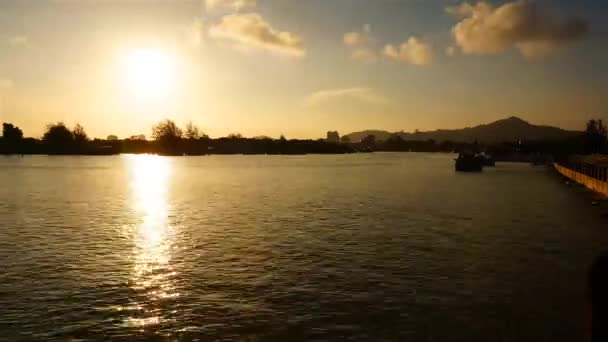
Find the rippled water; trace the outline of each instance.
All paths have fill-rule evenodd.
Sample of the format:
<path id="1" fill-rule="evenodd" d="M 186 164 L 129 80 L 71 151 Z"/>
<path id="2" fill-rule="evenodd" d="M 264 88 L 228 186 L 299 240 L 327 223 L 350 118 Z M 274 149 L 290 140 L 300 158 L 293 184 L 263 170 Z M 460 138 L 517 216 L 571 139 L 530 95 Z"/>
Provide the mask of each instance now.
<path id="1" fill-rule="evenodd" d="M 435 154 L 367 154 L 338 156 L 227 156 L 166 158 L 149 156 L 0 158 L 0 338 L 6 340 L 93 339 L 134 337 L 144 339 L 163 337 L 208 340 L 333 340 L 500 341 L 582 341 L 586 330 L 585 274 L 592 259 L 608 242 L 606 206 L 591 206 L 589 193 L 567 186 L 547 169 L 504 163 L 481 174 L 454 174 L 452 156 Z"/>

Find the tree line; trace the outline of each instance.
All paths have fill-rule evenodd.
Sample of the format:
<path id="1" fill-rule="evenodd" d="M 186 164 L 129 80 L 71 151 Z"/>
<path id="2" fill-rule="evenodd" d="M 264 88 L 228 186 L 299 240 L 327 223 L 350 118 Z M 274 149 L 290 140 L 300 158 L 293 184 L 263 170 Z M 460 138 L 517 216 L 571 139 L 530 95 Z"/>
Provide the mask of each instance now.
<path id="1" fill-rule="evenodd" d="M 20 128 L 9 123 L 3 123 L 2 131 L 3 133 L 0 143 L 0 152 L 4 154 L 26 154 L 37 153 L 60 154 L 76 154 L 85 152 L 90 141 L 83 127 L 79 124 L 75 125 L 73 129 L 69 129 L 63 122 L 48 125 L 42 139 L 28 138 L 24 138 L 23 132 Z"/>
<path id="2" fill-rule="evenodd" d="M 124 153 L 148 153 L 168 155 L 244 154 L 329 154 L 378 151 L 451 152 L 475 148 L 481 148 L 493 154 L 506 154 L 514 152 L 550 154 L 556 156 L 575 154 L 608 153 L 607 127 L 601 119 L 588 120 L 584 133 L 564 140 L 544 141 L 507 142 L 486 146 L 475 144 L 446 141 L 438 142 L 431 140 L 422 141 L 406 140 L 396 134 L 383 141 L 377 141 L 374 135 L 370 135 L 358 142 L 343 141 L 339 143 L 327 142 L 323 139 L 311 140 L 286 139 L 283 135 L 278 140 L 267 137 L 247 138 L 237 133 L 213 140 L 190 121 L 183 129 L 171 120 L 161 121 L 152 127 L 152 140 L 146 140 L 142 135 L 120 140 L 114 136 L 103 139 L 90 139 L 83 126 L 77 124 L 71 129 L 62 122 L 48 125 L 41 139 L 25 138 L 22 130 L 11 123 L 3 123 L 0 145 L 0 154 L 63 154 L 106 155 Z"/>
<path id="3" fill-rule="evenodd" d="M 356 152 L 355 148 L 347 145 L 328 143 L 322 140 L 311 140 L 287 139 L 283 136 L 279 139 L 273 139 L 268 137 L 254 138 L 246 138 L 237 133 L 220 138 L 212 139 L 193 124 L 189 123 L 182 129 L 173 120 L 163 120 L 152 127 L 152 140 L 147 140 L 142 136 L 135 136 L 122 140 L 110 135 L 108 139 L 90 139 L 82 126 L 78 124 L 71 129 L 62 122 L 48 125 L 41 139 L 33 138 L 24 138 L 23 132 L 20 128 L 8 123 L 3 123 L 3 134 L 0 140 L 0 154 L 40 154 L 63 155 L 108 155 L 124 153 L 144 153 L 168 155 L 242 154 L 327 154 L 350 153 Z"/>

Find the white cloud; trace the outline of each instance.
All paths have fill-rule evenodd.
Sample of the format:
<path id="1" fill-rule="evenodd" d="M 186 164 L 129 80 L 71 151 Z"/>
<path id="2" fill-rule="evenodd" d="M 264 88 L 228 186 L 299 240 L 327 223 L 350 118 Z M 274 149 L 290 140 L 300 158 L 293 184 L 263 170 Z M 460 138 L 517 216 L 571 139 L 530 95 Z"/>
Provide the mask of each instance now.
<path id="1" fill-rule="evenodd" d="M 368 43 L 372 40 L 371 33 L 371 24 L 367 24 L 363 26 L 362 31 L 356 31 L 348 32 L 344 34 L 343 41 L 345 45 L 351 47 L 355 47 L 364 45 Z"/>
<path id="2" fill-rule="evenodd" d="M 249 13 L 247 14 L 232 14 L 226 15 L 221 18 L 220 22 L 210 28 L 209 33 L 211 37 L 227 39 L 236 43 L 238 47 L 253 48 L 262 49 L 276 53 L 290 56 L 301 57 L 305 55 L 305 50 L 301 38 L 297 35 L 293 33 L 285 31 L 279 31 L 274 28 L 257 13 Z"/>
<path id="3" fill-rule="evenodd" d="M 221 11 L 239 11 L 253 9 L 257 6 L 256 0 L 203 0 L 206 8 L 208 12 Z"/>
<path id="4" fill-rule="evenodd" d="M 390 101 L 382 95 L 367 87 L 350 87 L 352 88 L 347 88 L 324 90 L 318 91 L 308 96 L 305 102 L 307 106 L 313 106 L 332 101 L 339 100 L 343 101 L 346 100 L 355 100 L 357 101 L 375 104 L 388 104 Z"/>
<path id="5" fill-rule="evenodd" d="M 385 46 L 383 52 L 384 55 L 389 58 L 403 63 L 423 66 L 432 64 L 433 60 L 433 50 L 431 45 L 415 37 L 411 37 L 399 46 L 389 45 L 391 44 Z"/>
<path id="6" fill-rule="evenodd" d="M 14 46 L 23 46 L 28 44 L 29 43 L 29 39 L 28 36 L 22 35 L 17 35 L 19 36 L 14 36 L 9 38 L 8 41 L 9 45 Z"/>
<path id="7" fill-rule="evenodd" d="M 366 36 L 360 32 L 349 32 L 344 35 L 344 36 L 343 40 L 345 45 L 350 47 L 357 46 L 363 44 L 366 40 Z"/>
<path id="8" fill-rule="evenodd" d="M 374 39 L 371 32 L 371 26 L 367 24 L 363 26 L 362 31 L 354 31 L 345 33 L 343 37 L 343 44 L 351 50 L 351 59 L 364 63 L 374 63 L 377 59 L 377 53 L 373 47 L 374 43 Z"/>
<path id="9" fill-rule="evenodd" d="M 547 12 L 543 12 L 535 3 L 527 0 L 518 0 L 496 7 L 489 3 L 483 1 L 473 5 L 466 3 L 456 7 L 448 8 L 446 11 L 462 19 L 451 30 L 457 45 L 466 54 L 497 54 L 515 47 L 526 59 L 533 59 L 543 57 L 557 50 L 566 44 L 582 38 L 587 32 L 587 23 L 582 19 L 571 17 L 567 18 L 557 17 Z"/>

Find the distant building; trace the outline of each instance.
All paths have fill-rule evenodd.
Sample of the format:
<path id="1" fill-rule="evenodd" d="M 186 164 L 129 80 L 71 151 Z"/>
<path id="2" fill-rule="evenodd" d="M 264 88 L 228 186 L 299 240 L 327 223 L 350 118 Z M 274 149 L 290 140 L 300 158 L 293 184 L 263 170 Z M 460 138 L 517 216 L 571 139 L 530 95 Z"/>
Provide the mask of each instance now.
<path id="1" fill-rule="evenodd" d="M 336 131 L 328 131 L 326 141 L 332 143 L 339 143 L 340 141 L 340 137 L 338 132 Z"/>
<path id="2" fill-rule="evenodd" d="M 129 138 L 131 140 L 146 140 L 146 136 L 142 134 L 138 135 L 134 135 Z"/>
<path id="3" fill-rule="evenodd" d="M 115 135 L 108 135 L 107 138 L 108 141 L 114 141 L 118 140 L 118 137 Z"/>

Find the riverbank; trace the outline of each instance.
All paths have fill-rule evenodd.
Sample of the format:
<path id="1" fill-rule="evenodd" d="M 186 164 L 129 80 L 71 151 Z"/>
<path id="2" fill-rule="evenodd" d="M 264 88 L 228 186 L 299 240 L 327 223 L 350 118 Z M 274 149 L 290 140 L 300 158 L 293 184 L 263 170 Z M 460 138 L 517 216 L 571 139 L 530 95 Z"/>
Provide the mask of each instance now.
<path id="1" fill-rule="evenodd" d="M 556 171 L 562 175 L 575 182 L 582 185 L 591 190 L 601 194 L 608 197 L 608 182 L 602 180 L 597 178 L 592 177 L 583 173 L 575 171 L 571 169 L 561 165 L 555 162 L 553 165 Z"/>
<path id="2" fill-rule="evenodd" d="M 304 140 L 233 138 L 227 138 L 211 139 L 207 138 L 195 139 L 181 139 L 167 143 L 138 139 L 112 140 L 102 140 L 96 139 L 79 145 L 75 144 L 52 145 L 37 139 L 26 138 L 13 146 L 0 142 L 0 154 L 20 154 L 24 155 L 35 154 L 64 155 L 107 155 L 130 154 L 187 155 L 236 154 L 267 154 L 290 155 L 315 154 L 343 154 L 359 152 L 369 152 L 368 148 L 360 144 L 341 144 L 315 140 Z"/>

